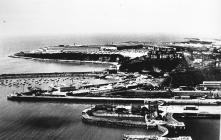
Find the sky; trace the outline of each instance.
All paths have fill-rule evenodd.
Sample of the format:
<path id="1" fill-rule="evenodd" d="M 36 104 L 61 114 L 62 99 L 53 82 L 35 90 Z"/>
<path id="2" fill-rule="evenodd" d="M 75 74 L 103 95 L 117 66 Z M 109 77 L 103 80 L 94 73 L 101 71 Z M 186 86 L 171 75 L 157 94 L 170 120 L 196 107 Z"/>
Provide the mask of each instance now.
<path id="1" fill-rule="evenodd" d="M 167 34 L 180 34 L 221 38 L 221 0 L 0 0 L 0 36 L 47 35 L 60 34 L 58 35 L 67 34 L 120 34 L 160 34 L 158 33 Z"/>

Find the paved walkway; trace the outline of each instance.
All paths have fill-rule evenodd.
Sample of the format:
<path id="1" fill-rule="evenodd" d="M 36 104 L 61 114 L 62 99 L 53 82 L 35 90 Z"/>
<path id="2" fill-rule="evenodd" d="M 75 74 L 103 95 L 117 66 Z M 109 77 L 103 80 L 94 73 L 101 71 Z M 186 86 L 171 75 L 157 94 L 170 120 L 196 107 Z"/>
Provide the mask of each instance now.
<path id="1" fill-rule="evenodd" d="M 186 105 L 172 105 L 170 106 L 159 106 L 159 109 L 166 112 L 173 113 L 189 113 L 204 114 L 221 114 L 221 106 L 195 106 L 199 109 L 197 110 L 184 110 L 184 109 Z"/>

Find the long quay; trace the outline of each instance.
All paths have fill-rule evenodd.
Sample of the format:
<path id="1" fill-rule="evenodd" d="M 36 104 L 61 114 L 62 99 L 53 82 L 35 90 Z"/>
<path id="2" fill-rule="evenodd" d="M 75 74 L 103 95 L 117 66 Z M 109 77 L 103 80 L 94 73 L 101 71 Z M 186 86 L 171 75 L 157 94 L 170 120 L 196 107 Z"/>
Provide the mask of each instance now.
<path id="1" fill-rule="evenodd" d="M 0 75 L 0 79 L 9 79 L 24 78 L 32 78 L 47 77 L 66 77 L 81 76 L 97 76 L 98 74 L 102 74 L 105 72 L 101 71 L 95 71 L 93 72 L 62 72 L 46 73 L 29 73 L 13 74 L 2 74 Z"/>
<path id="2" fill-rule="evenodd" d="M 101 97 L 84 97 L 70 96 L 60 97 L 42 96 L 23 95 L 20 96 L 13 94 L 8 96 L 7 97 L 8 100 L 17 101 L 34 101 L 55 102 L 66 102 L 70 103 L 73 102 L 73 103 L 77 102 L 90 103 L 92 102 L 99 103 L 140 103 L 144 104 L 142 103 L 149 101 L 161 101 L 167 104 L 174 105 L 172 104 L 187 105 L 209 105 L 216 106 L 220 105 L 221 101 L 221 99 L 208 99 L 204 100 L 192 99 L 171 99 L 157 98 L 151 99 L 153 98 L 119 98 Z"/>

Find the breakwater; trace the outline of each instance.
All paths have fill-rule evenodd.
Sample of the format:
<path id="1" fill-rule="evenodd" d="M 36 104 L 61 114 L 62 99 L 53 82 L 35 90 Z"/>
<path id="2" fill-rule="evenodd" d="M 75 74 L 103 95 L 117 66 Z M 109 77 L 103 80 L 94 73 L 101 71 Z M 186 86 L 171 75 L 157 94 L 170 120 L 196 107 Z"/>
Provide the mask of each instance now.
<path id="1" fill-rule="evenodd" d="M 6 98 L 9 100 L 14 101 L 36 102 L 57 102 L 74 103 L 83 103 L 87 104 L 96 103 L 100 104 L 107 103 L 120 103 L 124 104 L 137 103 L 141 104 L 144 103 L 144 99 L 122 98 L 115 98 L 97 97 L 79 97 L 73 96 L 63 97 L 59 97 L 41 96 L 26 96 L 24 95 L 20 96 L 10 95 Z"/>
<path id="2" fill-rule="evenodd" d="M 109 114 L 105 115 L 105 114 L 102 115 L 98 114 L 97 116 L 96 112 L 94 115 L 95 107 L 91 107 L 82 111 L 82 121 L 90 124 L 103 125 L 111 126 L 115 126 L 132 127 L 143 128 L 148 130 L 149 129 L 147 123 L 148 122 L 147 120 L 143 118 L 144 121 L 140 120 L 140 116 L 134 115 L 125 114 L 124 116 L 123 114 L 118 116 L 117 116 L 113 114 Z M 156 126 L 150 128 L 160 132 L 162 134 L 159 136 L 163 137 L 169 134 L 169 130 L 167 128 L 168 127 L 171 127 L 179 129 L 185 129 L 185 126 L 183 122 L 178 122 L 175 118 L 174 120 L 173 115 L 174 114 L 170 113 L 166 116 L 167 120 L 164 125 L 164 123 L 160 124 L 157 123 Z M 134 118 L 134 121 L 130 120 L 131 117 Z M 118 118 L 129 118 L 124 120 Z M 136 117 L 139 118 L 139 121 L 137 121 Z M 165 125 L 168 126 L 166 127 L 165 128 Z"/>
<path id="3" fill-rule="evenodd" d="M 192 99 L 170 99 L 158 98 L 154 99 L 150 98 L 120 98 L 102 97 L 84 97 L 68 96 L 62 97 L 44 96 L 38 96 L 24 95 L 20 96 L 14 95 L 10 95 L 6 98 L 8 98 L 8 100 L 17 101 L 34 101 L 53 102 L 61 102 L 74 103 L 78 102 L 85 103 L 112 103 L 127 104 L 136 103 L 143 104 L 144 102 L 153 101 L 162 101 L 166 104 L 171 105 L 209 105 L 216 106 L 220 105 L 221 99 L 208 99 L 204 100 Z"/>
<path id="4" fill-rule="evenodd" d="M 48 77 L 69 77 L 84 76 L 90 76 L 94 77 L 104 73 L 104 71 L 95 71 L 91 72 L 62 72 L 46 73 L 28 73 L 12 74 L 2 74 L 0 75 L 0 79 L 9 79 L 24 78 L 33 78 Z"/>
<path id="5" fill-rule="evenodd" d="M 92 114 L 94 108 L 92 108 L 94 107 L 83 110 L 82 115 L 82 121 L 87 123 L 99 125 L 116 126 L 129 127 L 144 128 L 145 130 L 146 126 L 146 124 L 143 120 L 143 122 L 133 121 L 125 120 L 109 119 L 101 117 L 92 116 L 91 114 Z"/>

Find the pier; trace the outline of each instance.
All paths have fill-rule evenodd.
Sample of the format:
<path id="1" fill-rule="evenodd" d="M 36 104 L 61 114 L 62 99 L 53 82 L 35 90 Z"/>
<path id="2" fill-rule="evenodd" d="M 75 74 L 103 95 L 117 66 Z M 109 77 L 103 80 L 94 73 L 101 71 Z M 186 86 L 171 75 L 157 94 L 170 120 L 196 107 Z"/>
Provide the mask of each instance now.
<path id="1" fill-rule="evenodd" d="M 99 125 L 118 126 L 131 127 L 135 127 L 144 129 L 148 130 L 150 129 L 159 131 L 161 134 L 160 136 L 156 135 L 152 135 L 148 136 L 144 135 L 124 135 L 124 140 L 146 139 L 148 140 L 152 138 L 156 138 L 156 140 L 159 138 L 163 140 L 165 139 L 169 132 L 168 128 L 167 127 L 181 130 L 185 129 L 185 124 L 182 122 L 180 122 L 173 118 L 173 113 L 167 113 L 166 115 L 166 119 L 165 121 L 161 120 L 151 119 L 147 119 L 147 113 L 145 116 L 141 116 L 132 114 L 117 114 L 112 112 L 108 112 L 96 113 L 97 109 L 95 108 L 97 107 L 93 106 L 82 111 L 82 121 L 86 123 Z M 191 137 L 181 136 L 183 137 L 179 137 L 172 139 L 175 140 L 191 140 Z M 142 120 L 141 118 L 143 118 L 143 122 Z M 99 111 L 101 111 L 102 110 L 97 110 Z M 127 106 L 124 107 L 127 108 Z M 121 118 L 123 119 L 118 119 Z"/>
<path id="2" fill-rule="evenodd" d="M 82 120 L 87 123 L 90 123 L 98 125 L 118 126 L 131 127 L 135 127 L 144 129 L 148 130 L 150 129 L 158 131 L 162 133 L 158 136 L 159 135 L 123 135 L 123 140 L 181 140 L 192 140 L 191 136 L 182 136 L 171 138 L 167 138 L 170 134 L 173 130 L 181 132 L 185 130 L 186 128 L 185 124 L 175 119 L 174 116 L 178 117 L 182 117 L 184 116 L 200 118 L 202 117 L 214 117 L 219 113 L 221 108 L 218 106 L 209 106 L 211 105 L 203 106 L 199 106 L 195 108 L 191 106 L 189 107 L 177 105 L 173 106 L 166 106 L 161 102 L 151 101 L 153 102 L 148 101 L 148 105 L 140 106 L 141 111 L 138 106 L 132 110 L 132 106 L 121 105 L 115 106 L 106 105 L 95 107 L 85 109 L 82 113 Z M 140 111 L 139 115 L 135 110 L 135 109 Z M 121 109 L 121 113 L 116 110 Z M 204 111 L 207 110 L 207 112 Z M 142 114 L 145 113 L 145 115 Z"/>
<path id="3" fill-rule="evenodd" d="M 93 111 L 94 107 L 90 108 L 89 108 L 82 111 L 82 121 L 90 124 L 102 125 L 115 126 L 129 127 L 146 128 L 146 124 L 145 122 L 133 121 L 124 120 L 110 119 L 103 117 L 99 117 L 91 115 Z"/>
<path id="4" fill-rule="evenodd" d="M 7 97 L 8 100 L 17 101 L 35 101 L 54 102 L 61 102 L 74 103 L 79 102 L 84 103 L 88 103 L 90 104 L 91 102 L 96 103 L 102 103 L 100 104 L 109 103 L 128 104 L 134 103 L 138 103 L 142 104 L 147 101 L 162 101 L 167 105 L 196 105 L 203 106 L 207 105 L 212 106 L 220 106 L 221 100 L 221 99 L 208 99 L 204 100 L 194 99 L 173 99 L 155 98 L 123 98 L 99 97 L 88 97 L 70 96 L 59 97 L 45 96 L 28 96 L 24 95 L 20 96 L 14 95 L 12 94 Z"/>

